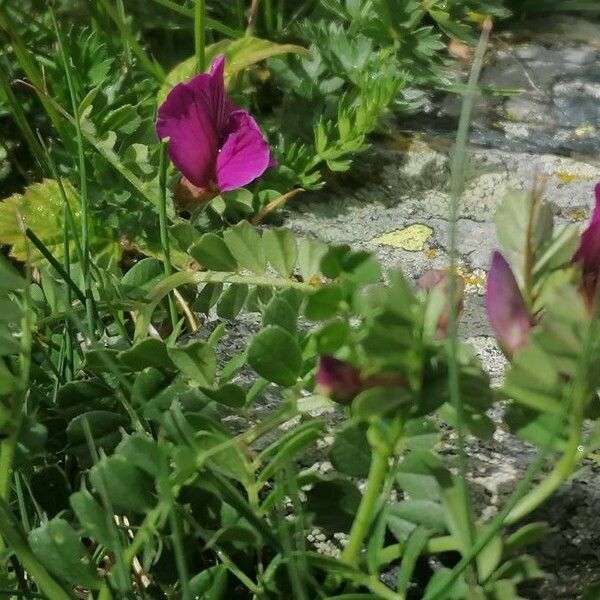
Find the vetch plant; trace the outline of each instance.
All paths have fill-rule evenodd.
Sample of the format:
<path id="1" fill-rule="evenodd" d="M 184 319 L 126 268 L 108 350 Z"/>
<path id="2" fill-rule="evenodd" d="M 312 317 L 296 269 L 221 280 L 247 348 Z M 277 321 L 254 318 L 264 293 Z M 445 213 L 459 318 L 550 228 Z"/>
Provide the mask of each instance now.
<path id="1" fill-rule="evenodd" d="M 203 199 L 209 199 L 219 193 L 238 189 L 258 178 L 273 162 L 268 144 L 257 123 L 247 112 L 236 107 L 229 98 L 225 89 L 224 78 L 225 57 L 221 54 L 213 62 L 208 74 L 201 73 L 188 82 L 177 84 L 168 94 L 166 99 L 159 108 L 156 128 L 159 139 L 169 139 L 169 157 L 183 174 L 182 185 L 188 189 L 193 196 Z"/>
<path id="2" fill-rule="evenodd" d="M 452 268 L 427 272 L 413 285 L 397 268 L 386 273 L 371 253 L 300 238 L 287 228 L 254 227 L 249 220 L 296 184 L 320 187 L 324 168 L 345 171 L 381 115 L 419 69 L 440 84 L 442 36 L 467 37 L 466 18 L 485 3 L 353 2 L 300 3 L 307 20 L 293 36 L 311 48 L 288 43 L 298 15 L 268 0 L 252 3 L 249 31 L 245 3 L 197 2 L 192 10 L 171 0 L 154 2 L 167 12 L 178 45 L 185 27 L 194 30 L 194 55 L 165 74 L 138 33 L 125 1 L 91 3 L 90 35 L 65 34 L 50 13 L 0 3 L 0 24 L 13 52 L 1 66 L 2 99 L 35 161 L 19 177 L 28 184 L 0 205 L 0 237 L 10 248 L 10 260 L 0 256 L 0 585 L 6 596 L 59 599 L 326 598 L 517 599 L 521 583 L 543 576 L 525 546 L 537 543 L 549 528 L 544 523 L 519 524 L 597 449 L 600 354 L 596 294 L 598 274 L 598 206 L 582 236 L 573 226 L 555 227 L 551 207 L 536 192 L 508 194 L 496 216 L 502 255 L 494 254 L 487 299 L 491 325 L 510 362 L 502 387 L 493 389 L 472 348 L 454 332 L 462 307 L 462 282 Z M 503 506 L 470 505 L 470 482 L 462 437 L 491 438 L 496 426 L 487 413 L 496 399 L 505 400 L 505 428 L 540 448 L 530 468 Z M 166 144 L 187 190 L 215 196 L 189 219 L 181 219 L 171 203 Z M 8 83 L 25 72 L 36 103 Z M 291 114 L 298 116 L 304 139 L 296 140 Z M 172 30 L 160 23 L 156 35 L 168 40 Z M 38 139 L 27 116 L 34 114 L 42 135 Z M 271 146 L 281 163 L 271 170 Z M 160 61 L 178 63 L 165 49 Z M 79 238 L 84 212 L 86 245 Z"/>

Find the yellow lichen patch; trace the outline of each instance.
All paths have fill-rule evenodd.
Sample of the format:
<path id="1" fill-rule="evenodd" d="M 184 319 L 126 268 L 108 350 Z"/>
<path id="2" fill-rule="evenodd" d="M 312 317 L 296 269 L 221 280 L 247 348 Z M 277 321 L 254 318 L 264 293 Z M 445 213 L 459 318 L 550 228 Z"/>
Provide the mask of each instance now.
<path id="1" fill-rule="evenodd" d="M 424 252 L 425 256 L 429 259 L 434 259 L 438 257 L 439 253 L 436 249 L 426 249 L 428 250 L 424 250 Z"/>
<path id="2" fill-rule="evenodd" d="M 582 208 L 569 209 L 571 210 L 566 211 L 565 216 L 569 219 L 575 221 L 582 221 L 586 219 L 588 215 L 588 212 Z"/>
<path id="3" fill-rule="evenodd" d="M 425 249 L 427 242 L 434 232 L 432 228 L 426 225 L 417 223 L 413 224 L 401 229 L 394 230 L 383 234 L 372 239 L 370 242 L 381 245 L 386 245 L 412 252 L 417 252 Z"/>
<path id="4" fill-rule="evenodd" d="M 480 269 L 474 269 L 472 272 L 463 266 L 459 266 L 457 270 L 459 275 L 461 275 L 464 281 L 466 291 L 473 293 L 482 293 L 485 291 L 487 278 L 484 270 Z"/>
<path id="5" fill-rule="evenodd" d="M 597 130 L 596 127 L 590 124 L 591 125 L 587 125 L 579 127 L 574 130 L 574 132 L 577 137 L 587 137 L 595 134 Z"/>
<path id="6" fill-rule="evenodd" d="M 560 171 L 555 173 L 556 176 L 561 182 L 566 184 L 579 181 L 587 181 L 593 179 L 594 177 L 588 174 L 577 173 L 573 173 L 565 171 Z"/>

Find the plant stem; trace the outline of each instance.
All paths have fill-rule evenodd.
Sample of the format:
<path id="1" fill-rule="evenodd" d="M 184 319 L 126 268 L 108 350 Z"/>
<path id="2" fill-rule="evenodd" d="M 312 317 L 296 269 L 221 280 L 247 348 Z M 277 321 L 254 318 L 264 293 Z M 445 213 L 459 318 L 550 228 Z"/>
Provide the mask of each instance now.
<path id="1" fill-rule="evenodd" d="M 181 596 L 182 600 L 192 600 L 192 596 L 189 581 L 189 573 L 186 561 L 181 529 L 181 525 L 177 514 L 174 500 L 169 517 L 175 556 L 175 560 L 181 589 Z"/>
<path id="2" fill-rule="evenodd" d="M 248 14 L 248 19 L 247 23 L 246 36 L 249 36 L 253 34 L 256 22 L 258 9 L 261 0 L 252 0 L 250 8 Z"/>
<path id="3" fill-rule="evenodd" d="M 72 290 L 81 303 L 85 305 L 86 301 L 86 296 L 72 279 L 66 270 L 50 252 L 47 248 L 31 229 L 27 228 L 26 233 L 27 237 L 44 257 L 63 279 L 68 289 Z"/>
<path id="4" fill-rule="evenodd" d="M 155 287 L 148 295 L 148 303 L 141 308 L 135 330 L 134 341 L 145 337 L 152 314 L 162 299 L 174 289 L 182 285 L 196 285 L 202 283 L 218 283 L 254 285 L 261 287 L 270 287 L 276 289 L 286 289 L 291 288 L 309 292 L 316 289 L 309 284 L 291 279 L 263 276 L 251 276 L 241 275 L 229 272 L 216 272 L 212 271 L 196 272 L 181 271 L 170 276 Z"/>
<path id="5" fill-rule="evenodd" d="M 207 29 L 211 29 L 234 39 L 242 37 L 242 32 L 231 28 L 215 19 L 205 16 L 205 24 Z M 171 0 L 152 0 L 156 3 L 172 10 L 177 13 L 190 18 L 194 18 L 194 10 L 183 6 L 176 3 Z"/>
<path id="6" fill-rule="evenodd" d="M 373 518 L 373 514 L 377 505 L 381 490 L 389 470 L 389 460 L 395 450 L 403 430 L 403 421 L 401 415 L 397 415 L 389 425 L 385 422 L 385 433 L 375 425 L 371 425 L 374 441 L 368 435 L 372 448 L 372 457 L 365 491 L 363 495 L 349 534 L 349 540 L 342 554 L 341 561 L 357 568 L 360 560 L 360 552 L 364 541 L 368 534 Z"/>
<path id="7" fill-rule="evenodd" d="M 84 283 L 86 313 L 89 329 L 92 336 L 95 331 L 95 324 L 91 283 L 89 268 L 90 251 L 89 244 L 89 201 L 87 187 L 87 178 L 83 138 L 79 113 L 79 106 L 75 91 L 70 65 L 63 42 L 62 33 L 58 25 L 54 11 L 50 9 L 52 19 L 62 61 L 63 67 L 71 101 L 76 136 L 78 160 L 79 182 L 79 190 L 81 202 L 81 238 L 83 261 L 81 266 Z"/>
<path id="8" fill-rule="evenodd" d="M 158 83 L 164 82 L 165 78 L 165 74 L 161 66 L 155 61 L 151 59 L 132 33 L 128 24 L 118 9 L 113 6 L 108 0 L 100 0 L 100 3 L 108 15 L 115 23 L 120 33 L 126 48 L 130 48 L 146 71 L 155 78 Z"/>
<path id="9" fill-rule="evenodd" d="M 66 148 L 70 151 L 74 150 L 74 145 L 72 141 L 72 137 L 66 129 L 55 106 L 50 101 L 48 96 L 45 92 L 44 80 L 36 61 L 32 59 L 30 54 L 22 40 L 17 33 L 18 29 L 12 21 L 4 7 L 0 3 L 0 30 L 8 40 L 18 61 L 26 76 L 31 82 L 38 95 L 39 99 L 47 113 L 53 125 L 59 134 Z"/>
<path id="10" fill-rule="evenodd" d="M 194 17 L 194 39 L 196 63 L 196 73 L 204 72 L 206 68 L 205 51 L 205 28 L 206 24 L 205 17 L 205 0 L 195 0 Z"/>
<path id="11" fill-rule="evenodd" d="M 269 37 L 272 36 L 274 27 L 273 6 L 273 0 L 264 0 L 265 24 L 267 31 Z"/>
<path id="12" fill-rule="evenodd" d="M 362 544 L 368 533 L 372 518 L 372 514 L 388 469 L 389 452 L 383 452 L 376 449 L 371 462 L 366 489 L 361 501 L 350 531 L 349 540 L 342 555 L 342 561 L 353 566 L 358 566 Z"/>
<path id="13" fill-rule="evenodd" d="M 472 67 L 462 107 L 455 146 L 452 155 L 450 188 L 451 198 L 449 219 L 450 263 L 448 338 L 448 381 L 451 403 L 456 413 L 456 425 L 459 475 L 458 480 L 461 504 L 464 509 L 465 537 L 466 551 L 473 545 L 475 534 L 473 509 L 468 480 L 468 469 L 464 438 L 464 410 L 460 389 L 458 354 L 458 321 L 456 296 L 457 292 L 457 224 L 459 204 L 464 188 L 465 170 L 467 158 L 467 149 L 471 117 L 476 91 L 476 86 L 481 69 L 491 27 L 491 20 L 487 19 L 484 24 Z"/>
<path id="14" fill-rule="evenodd" d="M 8 77 L 7 61 L 3 55 L 0 67 L 0 86 L 6 98 L 7 104 L 11 111 L 13 119 L 27 142 L 33 157 L 40 168 L 45 172 L 44 152 L 33 132 L 21 105 L 13 93 Z"/>
<path id="15" fill-rule="evenodd" d="M 173 274 L 171 262 L 169 238 L 167 226 L 167 213 L 166 209 L 167 195 L 167 185 L 166 181 L 167 169 L 167 148 L 168 142 L 163 141 L 160 146 L 159 163 L 159 177 L 160 199 L 158 208 L 159 216 L 160 237 L 163 254 L 163 266 L 165 275 L 168 277 Z M 172 294 L 168 296 L 169 311 L 172 330 L 175 330 L 178 321 L 175 303 Z"/>

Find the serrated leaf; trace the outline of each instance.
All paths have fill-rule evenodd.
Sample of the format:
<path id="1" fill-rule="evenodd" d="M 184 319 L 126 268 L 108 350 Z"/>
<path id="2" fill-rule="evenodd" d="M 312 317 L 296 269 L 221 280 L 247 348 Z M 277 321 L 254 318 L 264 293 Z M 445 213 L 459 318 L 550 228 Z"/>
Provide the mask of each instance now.
<path id="1" fill-rule="evenodd" d="M 170 370 L 174 368 L 174 365 L 170 359 L 165 341 L 155 338 L 146 338 L 135 343 L 132 347 L 119 353 L 118 358 L 118 363 L 133 371 L 141 371 L 146 368 L 151 367 Z"/>
<path id="2" fill-rule="evenodd" d="M 342 298 L 342 294 L 338 285 L 329 285 L 318 289 L 308 296 L 305 311 L 305 315 L 308 319 L 315 320 L 322 320 L 327 319 L 335 315 L 338 310 Z"/>
<path id="3" fill-rule="evenodd" d="M 182 373 L 199 385 L 210 387 L 213 383 L 216 371 L 216 356 L 213 348 L 203 341 L 192 341 L 185 345 L 168 348 L 168 354 L 173 363 L 179 368 Z"/>
<path id="4" fill-rule="evenodd" d="M 432 500 L 420 499 L 410 499 L 389 505 L 386 509 L 386 521 L 389 529 L 400 543 L 404 543 L 418 526 L 422 526 L 433 532 L 442 533 L 445 529 L 445 521 L 444 510 L 441 504 Z"/>
<path id="5" fill-rule="evenodd" d="M 224 565 L 220 564 L 204 570 L 191 578 L 189 583 L 190 591 L 192 598 L 202 598 L 206 600 L 220 600 L 226 597 L 227 593 L 227 589 L 228 571 Z"/>
<path id="6" fill-rule="evenodd" d="M 330 459 L 334 467 L 341 473 L 355 477 L 367 477 L 371 462 L 371 449 L 366 435 L 367 427 L 367 423 L 354 423 L 350 422 L 343 427 L 336 435 L 330 450 Z"/>
<path id="7" fill-rule="evenodd" d="M 292 231 L 288 229 L 269 229 L 264 232 L 263 237 L 263 241 L 267 257 L 271 265 L 278 273 L 284 277 L 290 277 L 294 270 L 298 256 L 298 250 L 295 237 Z"/>
<path id="8" fill-rule="evenodd" d="M 287 387 L 295 384 L 300 373 L 303 363 L 300 348 L 298 342 L 288 331 L 277 325 L 269 325 L 254 336 L 248 349 L 247 362 L 259 375 L 272 382 Z"/>
<path id="9" fill-rule="evenodd" d="M 294 335 L 297 328 L 297 314 L 286 300 L 280 295 L 274 295 L 265 308 L 263 314 L 263 326 L 274 325 L 279 325 Z"/>
<path id="10" fill-rule="evenodd" d="M 90 479 L 96 490 L 105 490 L 116 509 L 129 510 L 137 513 L 144 514 L 151 508 L 154 502 L 154 488 L 152 480 L 146 473 L 131 463 L 123 456 L 113 455 L 103 459 L 90 470 Z"/>
<path id="11" fill-rule="evenodd" d="M 202 392 L 212 400 L 229 407 L 238 409 L 244 407 L 246 400 L 246 393 L 244 389 L 235 384 L 227 384 L 227 383 L 216 389 L 206 388 L 202 388 Z"/>
<path id="12" fill-rule="evenodd" d="M 549 243 L 552 237 L 553 225 L 552 209 L 548 204 L 540 200 L 537 194 L 527 191 L 513 191 L 507 194 L 498 208 L 494 219 L 499 240 L 521 289 L 526 283 L 525 278 L 529 276 L 532 268 L 540 254 Z"/>
<path id="13" fill-rule="evenodd" d="M 223 319 L 234 320 L 243 307 L 248 295 L 248 286 L 243 284 L 230 284 L 220 298 L 217 304 L 217 315 Z"/>
<path id="14" fill-rule="evenodd" d="M 223 239 L 215 233 L 206 233 L 194 244 L 189 248 L 188 253 L 201 265 L 210 270 L 227 272 L 236 270 L 238 265 Z"/>
<path id="15" fill-rule="evenodd" d="M 44 244 L 55 258 L 60 259 L 64 253 L 64 234 L 65 224 L 64 205 L 58 182 L 54 180 L 45 179 L 26 188 L 23 194 L 14 194 L 0 203 L 0 243 L 11 246 L 11 255 L 18 260 L 23 261 L 27 260 L 27 245 L 22 228 L 22 224 L 31 229 Z M 90 248 L 93 254 L 119 259 L 121 252 L 117 232 L 104 227 L 98 220 L 90 220 Z M 80 204 L 77 192 L 68 180 L 62 180 L 64 190 L 76 224 L 80 222 Z M 32 260 L 38 264 L 44 260 L 39 251 L 30 245 Z M 74 241 L 70 245 L 71 262 L 76 262 L 77 258 Z"/>
<path id="16" fill-rule="evenodd" d="M 122 437 L 119 428 L 125 426 L 130 422 L 127 418 L 120 414 L 103 410 L 97 410 L 84 413 L 72 419 L 67 428 L 67 435 L 69 442 L 69 448 L 72 453 L 88 456 L 88 446 L 84 428 L 84 422 L 87 421 L 95 444 L 97 448 L 101 448 L 108 452 L 113 450 Z"/>
<path id="17" fill-rule="evenodd" d="M 111 516 L 107 514 L 101 506 L 85 488 L 70 495 L 70 504 L 78 519 L 89 537 L 108 548 L 112 548 L 113 544 L 113 537 L 110 530 L 110 526 Z"/>
<path id="18" fill-rule="evenodd" d="M 218 302 L 223 290 L 223 284 L 217 283 L 206 283 L 194 301 L 193 308 L 195 311 L 207 314 L 214 305 Z"/>
<path id="19" fill-rule="evenodd" d="M 228 248 L 234 258 L 240 266 L 256 274 L 263 274 L 266 269 L 266 258 L 261 237 L 256 229 L 248 221 L 242 221 L 231 227 L 225 230 L 223 234 L 223 237 Z"/>
<path id="20" fill-rule="evenodd" d="M 304 239 L 299 242 L 298 259 L 298 264 L 304 281 L 310 281 L 311 278 L 319 273 L 321 261 L 327 250 L 327 245 L 317 240 Z"/>

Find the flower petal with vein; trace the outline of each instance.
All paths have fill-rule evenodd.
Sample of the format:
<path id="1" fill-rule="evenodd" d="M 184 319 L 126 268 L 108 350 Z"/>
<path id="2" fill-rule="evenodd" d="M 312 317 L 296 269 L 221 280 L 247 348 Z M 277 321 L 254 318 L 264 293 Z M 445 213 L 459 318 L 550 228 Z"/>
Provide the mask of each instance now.
<path id="1" fill-rule="evenodd" d="M 582 271 L 583 280 L 582 291 L 590 310 L 593 304 L 600 272 L 600 183 L 597 183 L 595 189 L 596 203 L 591 220 L 588 226 L 581 236 L 579 247 L 572 259 L 573 264 L 579 265 Z"/>
<path id="2" fill-rule="evenodd" d="M 486 309 L 490 325 L 498 341 L 505 352 L 510 356 L 520 349 L 526 346 L 528 342 L 529 333 L 532 327 L 532 321 L 513 273 L 508 263 L 501 253 L 496 251 L 493 255 L 491 267 L 488 274 L 486 296 Z"/>
<path id="3" fill-rule="evenodd" d="M 268 143 L 254 118 L 247 112 L 235 106 L 227 96 L 224 81 L 225 57 L 221 55 L 214 60 L 209 73 L 201 73 L 187 82 L 176 85 L 159 108 L 156 129 L 159 140 L 169 138 L 169 158 L 182 173 L 184 179 L 195 188 L 215 193 L 230 191 L 244 186 L 261 176 L 267 168 L 273 164 Z"/>

